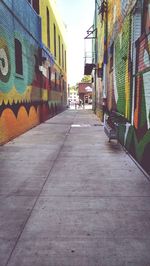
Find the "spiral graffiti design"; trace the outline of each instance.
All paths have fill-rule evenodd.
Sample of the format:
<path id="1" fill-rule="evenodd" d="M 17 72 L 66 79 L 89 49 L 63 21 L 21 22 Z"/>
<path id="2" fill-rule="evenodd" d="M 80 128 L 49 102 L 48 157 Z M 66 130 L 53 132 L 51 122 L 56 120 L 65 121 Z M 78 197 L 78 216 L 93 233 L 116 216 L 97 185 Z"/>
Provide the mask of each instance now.
<path id="1" fill-rule="evenodd" d="M 5 41 L 1 39 L 0 40 L 0 81 L 5 82 L 5 83 L 8 82 L 10 75 L 11 66 L 10 65 L 10 59 L 8 47 Z"/>

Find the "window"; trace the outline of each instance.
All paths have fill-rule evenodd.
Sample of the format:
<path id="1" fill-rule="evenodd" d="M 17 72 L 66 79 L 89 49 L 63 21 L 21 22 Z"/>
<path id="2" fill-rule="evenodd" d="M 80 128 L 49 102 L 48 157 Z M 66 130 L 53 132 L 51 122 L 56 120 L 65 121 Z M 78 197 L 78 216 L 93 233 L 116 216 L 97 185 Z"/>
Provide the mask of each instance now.
<path id="1" fill-rule="evenodd" d="M 61 77 L 60 75 L 59 82 L 59 91 L 61 91 Z"/>
<path id="2" fill-rule="evenodd" d="M 64 69 L 64 47 L 62 43 L 62 66 Z"/>
<path id="3" fill-rule="evenodd" d="M 57 73 L 55 71 L 55 86 L 54 90 L 57 90 Z"/>
<path id="4" fill-rule="evenodd" d="M 18 74 L 23 75 L 23 71 L 22 56 L 22 47 L 21 42 L 17 39 L 15 39 L 15 56 L 16 72 Z"/>
<path id="5" fill-rule="evenodd" d="M 32 6 L 34 10 L 35 10 L 38 15 L 39 13 L 39 0 L 28 0 L 28 1 Z"/>
<path id="6" fill-rule="evenodd" d="M 47 45 L 49 49 L 50 47 L 50 20 L 49 11 L 48 7 L 46 11 L 47 15 L 46 13 L 47 21 Z"/>
<path id="7" fill-rule="evenodd" d="M 65 52 L 65 72 L 67 67 L 66 64 L 66 59 L 67 61 L 66 56 L 66 49 Z"/>
<path id="8" fill-rule="evenodd" d="M 58 36 L 59 49 L 59 64 L 61 64 L 61 47 L 60 40 L 60 36 Z"/>
<path id="9" fill-rule="evenodd" d="M 56 27 L 54 23 L 54 55 L 56 59 Z"/>
<path id="10" fill-rule="evenodd" d="M 39 14 L 39 0 L 32 0 L 32 5 L 37 14 Z"/>
<path id="11" fill-rule="evenodd" d="M 51 68 L 50 67 L 48 68 L 49 74 L 49 85 L 51 88 Z"/>

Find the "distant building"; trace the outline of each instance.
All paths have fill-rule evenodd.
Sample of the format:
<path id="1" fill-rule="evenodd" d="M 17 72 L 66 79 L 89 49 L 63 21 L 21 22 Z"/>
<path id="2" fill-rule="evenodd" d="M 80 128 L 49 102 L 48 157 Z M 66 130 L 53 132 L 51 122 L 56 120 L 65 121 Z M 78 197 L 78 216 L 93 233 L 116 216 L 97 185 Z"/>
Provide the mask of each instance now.
<path id="1" fill-rule="evenodd" d="M 79 101 L 79 99 L 78 90 L 76 86 L 72 86 L 69 90 L 69 96 L 68 101 L 69 99 L 70 103 L 78 103 Z"/>
<path id="2" fill-rule="evenodd" d="M 92 104 L 92 83 L 82 82 L 78 84 L 78 87 L 79 99 L 82 100 L 83 103 L 88 104 Z"/>

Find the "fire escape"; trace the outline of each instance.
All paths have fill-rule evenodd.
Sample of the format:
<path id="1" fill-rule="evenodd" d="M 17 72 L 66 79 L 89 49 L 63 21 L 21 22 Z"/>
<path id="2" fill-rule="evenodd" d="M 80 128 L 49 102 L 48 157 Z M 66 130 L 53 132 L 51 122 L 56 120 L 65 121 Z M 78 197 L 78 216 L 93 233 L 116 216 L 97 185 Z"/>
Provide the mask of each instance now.
<path id="1" fill-rule="evenodd" d="M 93 24 L 87 31 L 87 36 L 84 38 L 85 42 L 85 55 L 84 59 L 85 57 L 84 71 L 84 75 L 91 75 L 93 68 L 97 67 L 96 66 L 95 61 L 95 51 L 87 51 L 87 40 L 93 40 L 97 38 L 97 28 L 93 27 L 95 26 Z M 89 50 L 93 50 L 92 48 Z M 93 42 L 92 45 L 93 47 Z"/>
<path id="2" fill-rule="evenodd" d="M 95 21 L 93 25 L 87 30 L 87 34 L 85 38 L 84 37 L 85 43 L 85 55 L 84 74 L 87 75 L 91 75 L 93 69 L 95 68 L 96 71 L 97 67 L 97 59 L 98 55 L 97 38 L 97 16 L 100 15 L 103 22 L 104 18 L 104 17 L 107 11 L 107 0 L 95 0 Z M 86 45 L 88 40 L 92 40 L 92 46 L 91 50 L 93 51 L 87 51 L 87 45 Z M 97 71 L 100 72 L 100 71 L 101 70 Z"/>

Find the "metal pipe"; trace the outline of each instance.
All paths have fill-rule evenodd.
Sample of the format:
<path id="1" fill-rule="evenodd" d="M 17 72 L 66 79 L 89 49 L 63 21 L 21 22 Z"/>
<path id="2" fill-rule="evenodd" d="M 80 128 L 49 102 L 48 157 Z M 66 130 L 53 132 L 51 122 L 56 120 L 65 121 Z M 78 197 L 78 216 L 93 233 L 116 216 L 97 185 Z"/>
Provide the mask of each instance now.
<path id="1" fill-rule="evenodd" d="M 95 22 L 94 20 L 95 24 L 96 34 L 96 38 L 94 39 L 95 43 L 95 48 L 94 46 L 95 52 L 95 65 L 97 66 L 97 4 L 97 0 L 95 0 Z M 94 81 L 95 85 L 94 83 L 95 89 L 95 102 L 94 111 L 96 114 L 97 105 L 97 101 L 96 103 L 97 99 L 97 67 L 96 67 L 95 66 L 94 74 L 95 78 L 94 76 L 95 82 Z"/>

